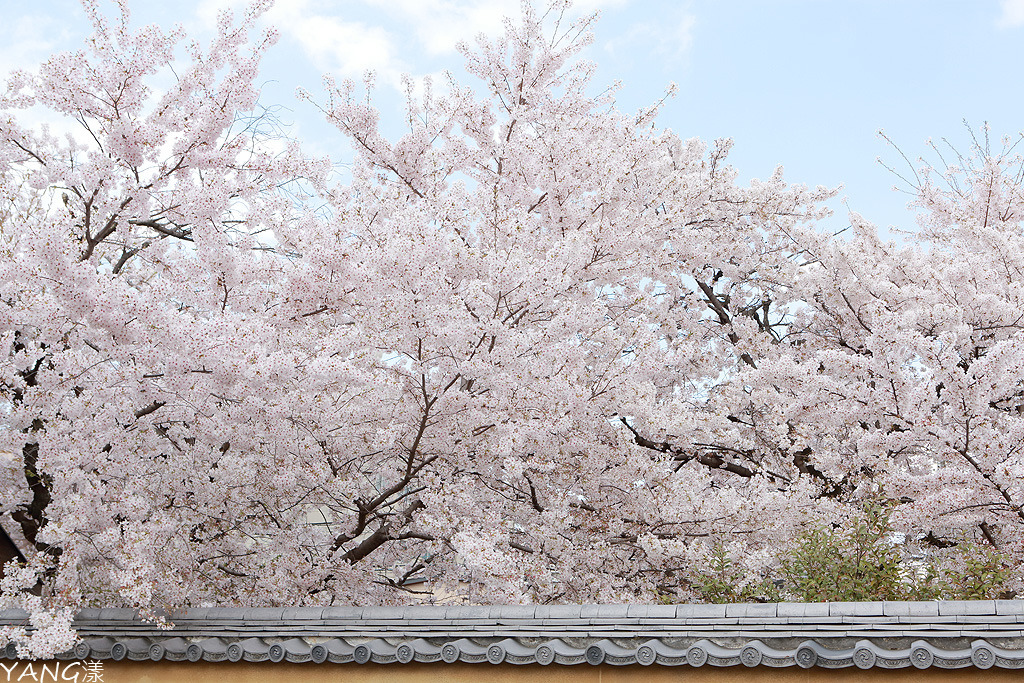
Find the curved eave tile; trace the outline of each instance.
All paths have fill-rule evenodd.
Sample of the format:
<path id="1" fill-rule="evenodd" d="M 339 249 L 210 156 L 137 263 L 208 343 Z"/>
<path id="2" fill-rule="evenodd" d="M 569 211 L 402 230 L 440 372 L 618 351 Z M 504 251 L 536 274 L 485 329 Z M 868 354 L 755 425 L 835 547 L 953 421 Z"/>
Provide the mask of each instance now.
<path id="1" fill-rule="evenodd" d="M 926 641 L 916 641 L 911 648 L 888 649 L 869 641 L 859 641 L 854 648 L 832 649 L 815 640 L 807 640 L 788 650 L 770 647 L 756 640 L 732 648 L 701 639 L 684 649 L 653 639 L 628 647 L 603 638 L 582 648 L 555 638 L 533 646 L 510 638 L 501 639 L 461 638 L 439 645 L 419 638 L 395 643 L 380 638 L 353 643 L 338 638 L 312 644 L 298 637 L 272 642 L 254 638 L 230 642 L 214 637 L 182 644 L 181 638 L 140 638 L 128 639 L 92 638 L 82 641 L 86 646 L 64 656 L 71 658 L 189 661 L 310 662 L 397 664 L 413 662 L 435 663 L 600 665 L 725 666 L 813 667 L 834 668 L 962 668 L 966 667 L 1024 669 L 1024 651 L 1008 650 L 982 640 L 973 641 L 970 648 L 945 649 Z M 16 653 L 6 648 L 2 656 L 13 659 Z"/>
<path id="2" fill-rule="evenodd" d="M 225 661 L 366 664 L 442 663 L 573 665 L 713 666 L 858 668 L 1024 668 L 1024 601 L 981 601 L 977 602 L 764 604 L 750 605 L 616 605 L 329 608 L 195 608 L 169 615 L 175 626 L 169 632 L 125 609 L 82 610 L 75 621 L 83 640 L 61 657 L 145 661 Z M 0 625 L 27 626 L 27 614 L 17 611 L 0 611 Z M 0 657 L 15 658 L 16 649 L 8 645 Z"/>

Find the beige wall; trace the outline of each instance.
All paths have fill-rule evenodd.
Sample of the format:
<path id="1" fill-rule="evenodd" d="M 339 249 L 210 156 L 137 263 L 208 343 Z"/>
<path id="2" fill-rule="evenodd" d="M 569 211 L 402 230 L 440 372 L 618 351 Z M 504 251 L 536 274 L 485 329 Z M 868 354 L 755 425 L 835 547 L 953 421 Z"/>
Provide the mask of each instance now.
<path id="1" fill-rule="evenodd" d="M 465 664 L 389 664 L 385 665 L 260 663 L 119 662 L 104 660 L 103 683 L 201 683 L 207 681 L 218 683 L 473 683 L 491 681 L 503 683 L 599 683 L 652 682 L 764 683 L 801 682 L 841 683 L 848 681 L 936 681 L 983 680 L 987 683 L 1021 682 L 1022 673 L 999 669 L 980 670 L 973 668 L 946 670 L 935 668 L 922 671 L 912 668 L 893 670 L 874 669 L 867 671 L 852 668 L 833 670 L 814 668 L 807 670 L 796 667 L 777 668 L 736 666 L 727 668 L 705 667 L 694 669 L 686 665 L 677 667 L 590 665 L 565 666 Z M 19 665 L 9 678 L 15 682 L 22 672 Z M 35 672 L 40 673 L 42 664 L 35 661 Z M 4 672 L 0 670 L 0 683 L 4 682 Z M 35 679 L 40 683 L 51 680 L 40 678 Z"/>

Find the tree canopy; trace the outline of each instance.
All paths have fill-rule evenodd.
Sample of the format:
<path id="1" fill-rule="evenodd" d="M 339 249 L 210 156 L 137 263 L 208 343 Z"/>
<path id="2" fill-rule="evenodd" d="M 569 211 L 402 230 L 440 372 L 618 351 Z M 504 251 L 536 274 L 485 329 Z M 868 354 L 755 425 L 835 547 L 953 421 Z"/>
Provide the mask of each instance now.
<path id="1" fill-rule="evenodd" d="M 204 46 L 156 26 L 132 29 L 127 11 L 110 23 L 93 2 L 84 2 L 95 32 L 83 50 L 54 55 L 36 71 L 13 73 L 0 99 L 0 525 L 24 554 L 5 566 L 1 598 L 31 611 L 36 633 L 0 633 L 43 655 L 67 647 L 69 615 L 81 605 L 132 606 L 375 604 L 405 603 L 423 574 L 434 588 L 493 602 L 610 602 L 708 599 L 709 569 L 727 557 L 742 584 L 787 590 L 779 548 L 807 548 L 807 533 L 856 525 L 866 504 L 884 504 L 889 543 L 914 565 L 983 542 L 1018 568 L 1023 558 L 1024 256 L 1022 165 L 1011 144 L 992 150 L 986 139 L 954 163 L 926 165 L 909 176 L 921 225 L 890 243 L 856 213 L 844 235 L 821 229 L 833 190 L 786 184 L 781 173 L 742 186 L 726 160 L 732 142 L 688 140 L 656 125 L 657 106 L 633 114 L 619 111 L 610 92 L 594 95 L 589 64 L 579 59 L 593 18 L 567 21 L 562 4 L 525 12 L 503 35 L 463 49 L 473 87 L 453 78 L 409 95 L 406 134 L 391 141 L 379 129 L 380 114 L 351 82 L 328 82 L 326 95 L 307 95 L 359 152 L 346 179 L 261 124 L 254 80 L 273 31 L 251 38 L 264 5 L 221 18 L 218 37 Z M 69 122 L 66 136 L 32 121 L 40 107 Z"/>

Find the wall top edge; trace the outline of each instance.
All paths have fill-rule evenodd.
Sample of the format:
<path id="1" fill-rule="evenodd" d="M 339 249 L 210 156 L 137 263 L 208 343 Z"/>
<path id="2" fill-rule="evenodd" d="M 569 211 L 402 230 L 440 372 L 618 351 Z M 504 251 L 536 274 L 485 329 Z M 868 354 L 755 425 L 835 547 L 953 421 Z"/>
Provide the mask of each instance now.
<path id="1" fill-rule="evenodd" d="M 467 622 L 545 622 L 549 624 L 604 623 L 613 620 L 623 624 L 650 625 L 680 621 L 748 625 L 759 624 L 807 624 L 815 621 L 852 624 L 862 620 L 866 623 L 899 622 L 956 623 L 1013 623 L 1024 620 L 1024 600 L 988 600 L 984 601 L 888 601 L 866 602 L 701 604 L 653 605 L 620 604 L 558 605 L 432 605 L 360 607 L 352 606 L 308 607 L 190 607 L 157 612 L 177 624 L 193 626 L 202 623 L 229 627 L 240 624 L 292 625 L 311 624 L 397 622 L 441 624 Z M 75 623 L 82 625 L 149 623 L 132 608 L 87 608 L 79 611 Z M 22 624 L 29 616 L 23 610 L 0 610 L 0 624 Z"/>

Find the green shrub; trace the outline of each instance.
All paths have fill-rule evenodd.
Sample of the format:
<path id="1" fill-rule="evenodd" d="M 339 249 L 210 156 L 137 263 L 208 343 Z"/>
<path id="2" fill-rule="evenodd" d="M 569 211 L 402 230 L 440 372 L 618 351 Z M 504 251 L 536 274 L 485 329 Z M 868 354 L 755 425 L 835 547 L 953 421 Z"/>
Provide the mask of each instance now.
<path id="1" fill-rule="evenodd" d="M 781 576 L 785 592 L 802 601 L 813 602 L 830 600 L 839 601 L 899 600 L 911 598 L 916 584 L 914 578 L 904 567 L 902 552 L 891 540 L 892 530 L 889 521 L 893 509 L 889 506 L 872 504 L 865 507 L 864 513 L 850 530 L 817 527 L 804 532 L 798 537 L 796 545 L 781 560 Z"/>
<path id="2" fill-rule="evenodd" d="M 891 521 L 894 503 L 870 502 L 848 528 L 821 526 L 808 529 L 797 536 L 795 543 L 777 556 L 777 578 L 763 577 L 751 582 L 730 557 L 721 541 L 715 543 L 706 564 L 690 573 L 688 586 L 706 601 L 715 603 L 774 601 L 784 598 L 808 602 L 841 601 L 966 599 L 994 599 L 1000 595 L 1012 574 L 1007 557 L 991 546 L 964 539 L 941 558 L 917 560 L 907 558 L 905 544 L 894 542 Z"/>
<path id="3" fill-rule="evenodd" d="M 974 600 L 997 599 L 1004 591 L 1004 585 L 1012 576 L 1011 565 L 1007 556 L 988 545 L 974 543 L 960 544 L 962 568 L 947 568 L 942 579 L 944 596 L 954 599 Z"/>
<path id="4" fill-rule="evenodd" d="M 871 502 L 865 506 L 862 514 L 848 530 L 825 527 L 814 528 L 800 534 L 795 545 L 780 560 L 782 592 L 796 599 L 810 602 L 827 601 L 916 600 L 949 599 L 993 599 L 999 595 L 1011 574 L 1007 558 L 993 547 L 964 540 L 942 560 L 908 561 L 904 555 L 904 548 L 891 540 L 894 532 L 890 523 L 894 504 Z"/>

